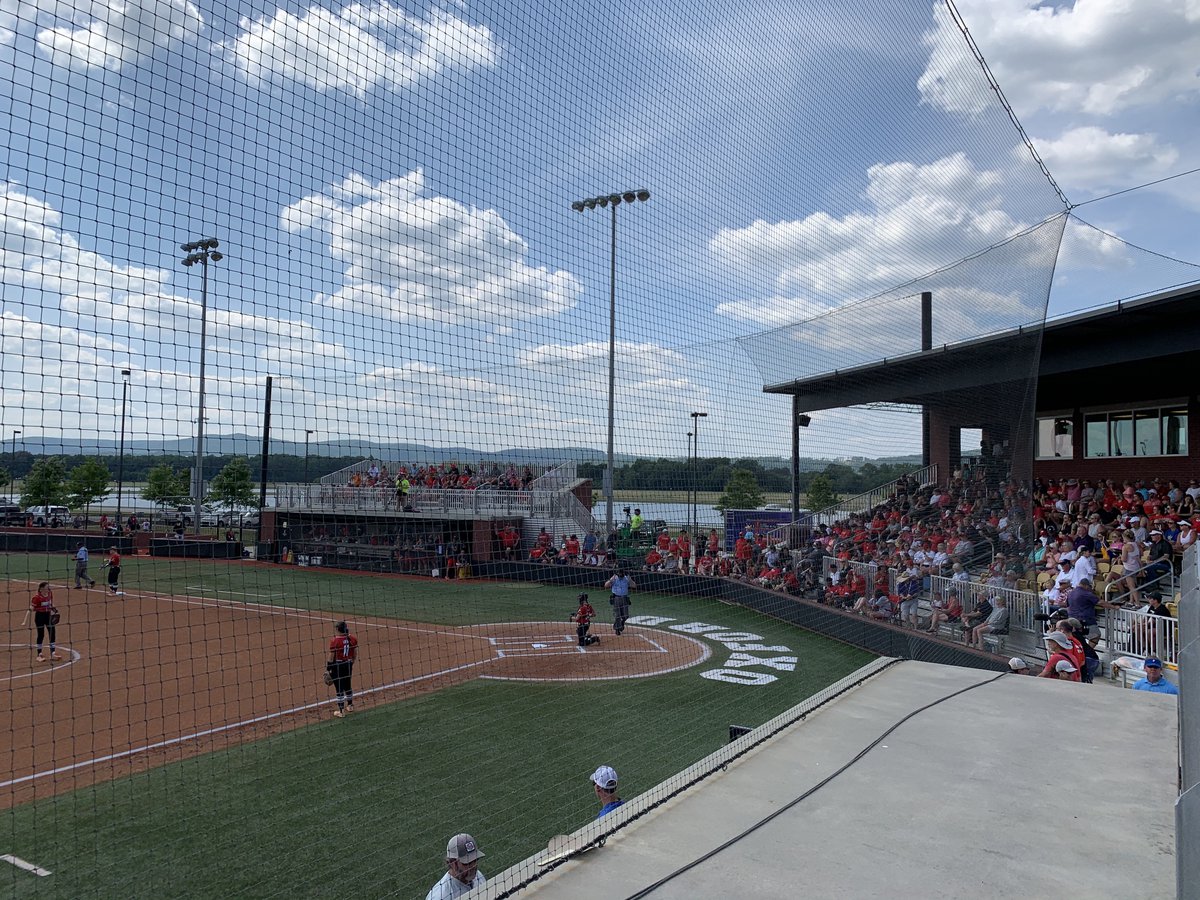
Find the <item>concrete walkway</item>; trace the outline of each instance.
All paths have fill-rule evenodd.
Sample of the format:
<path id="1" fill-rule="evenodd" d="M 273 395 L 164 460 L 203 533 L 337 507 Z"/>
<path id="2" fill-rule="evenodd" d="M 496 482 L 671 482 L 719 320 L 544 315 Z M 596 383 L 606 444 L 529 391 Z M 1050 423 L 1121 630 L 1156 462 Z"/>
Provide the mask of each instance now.
<path id="1" fill-rule="evenodd" d="M 1177 783 L 1176 698 L 1008 675 L 990 684 L 991 672 L 905 661 L 886 670 L 718 773 L 610 836 L 605 846 L 566 863 L 518 894 L 539 900 L 629 897 L 736 835 L 814 786 L 913 710 L 971 685 L 980 686 L 914 716 L 827 786 L 722 852 L 653 891 L 653 898 L 757 897 L 888 898 L 1174 897 L 1174 804 Z M 494 878 L 485 895 L 495 896 L 515 883 L 515 868 Z"/>

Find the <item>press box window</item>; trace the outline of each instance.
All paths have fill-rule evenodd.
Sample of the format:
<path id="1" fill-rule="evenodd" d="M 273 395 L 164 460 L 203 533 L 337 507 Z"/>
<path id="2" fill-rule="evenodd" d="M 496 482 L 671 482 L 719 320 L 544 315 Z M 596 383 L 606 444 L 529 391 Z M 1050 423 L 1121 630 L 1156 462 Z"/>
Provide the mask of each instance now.
<path id="1" fill-rule="evenodd" d="M 1042 459 L 1052 459 L 1056 458 L 1073 459 L 1073 421 L 1068 417 L 1047 417 L 1037 419 L 1037 458 Z"/>

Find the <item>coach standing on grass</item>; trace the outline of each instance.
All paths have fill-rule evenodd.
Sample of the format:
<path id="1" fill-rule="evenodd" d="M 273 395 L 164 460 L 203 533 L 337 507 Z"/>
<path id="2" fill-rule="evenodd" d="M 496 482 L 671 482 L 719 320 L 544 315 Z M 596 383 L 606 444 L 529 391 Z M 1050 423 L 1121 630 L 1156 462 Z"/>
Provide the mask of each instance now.
<path id="1" fill-rule="evenodd" d="M 605 587 L 611 591 L 610 603 L 613 607 L 614 615 L 613 630 L 616 635 L 622 634 L 630 607 L 630 591 L 636 588 L 636 584 L 628 575 L 626 569 L 622 568 L 606 582 Z"/>
<path id="2" fill-rule="evenodd" d="M 326 667 L 329 682 L 335 688 L 336 694 L 337 709 L 334 713 L 335 717 L 342 718 L 349 712 L 353 712 L 352 669 L 357 656 L 358 640 L 349 633 L 346 621 L 339 621 L 335 627 L 335 636 L 331 639 Z"/>
<path id="3" fill-rule="evenodd" d="M 84 581 L 90 586 L 95 586 L 95 581 L 91 580 L 88 574 L 89 554 L 84 541 L 78 543 L 76 552 L 74 557 L 75 561 L 75 588 L 82 588 Z"/>
<path id="4" fill-rule="evenodd" d="M 485 876 L 478 871 L 478 860 L 485 855 L 478 847 L 472 836 L 463 832 L 451 838 L 447 846 L 446 859 L 447 872 L 430 890 L 426 896 L 426 900 L 453 900 L 464 895 L 473 889 L 484 886 L 486 882 Z"/>

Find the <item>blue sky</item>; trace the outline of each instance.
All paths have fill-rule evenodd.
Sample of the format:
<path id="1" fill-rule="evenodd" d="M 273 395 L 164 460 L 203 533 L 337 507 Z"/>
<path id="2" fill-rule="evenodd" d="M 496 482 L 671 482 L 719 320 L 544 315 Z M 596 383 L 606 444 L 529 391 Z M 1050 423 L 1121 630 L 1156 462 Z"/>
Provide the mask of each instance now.
<path id="1" fill-rule="evenodd" d="M 604 446 L 609 213 L 572 213 L 570 200 L 645 185 L 652 201 L 619 211 L 619 451 L 682 455 L 690 409 L 707 409 L 705 452 L 788 453 L 785 403 L 758 390 L 805 348 L 774 348 L 767 368 L 735 342 L 886 291 L 1062 212 L 1061 202 L 1027 153 L 942 4 L 781 3 L 646 5 L 467 3 L 127 3 L 0 0 L 0 76 L 12 97 L 0 110 L 9 139 L 2 180 L 3 429 L 21 428 L 26 447 L 54 434 L 112 436 L 122 367 L 134 369 L 135 429 L 141 438 L 186 436 L 194 429 L 200 276 L 179 266 L 179 242 L 214 233 L 227 257 L 213 268 L 208 349 L 209 430 L 256 432 L 265 375 L 276 376 L 276 435 L 348 442 L 357 436 L 471 446 Z M 962 17 L 1049 168 L 1073 203 L 1196 166 L 1200 10 L 1182 0 L 1090 0 L 1041 6 L 1024 0 L 963 0 Z M 1199 268 L 1149 255 L 1069 221 L 1050 299 L 1051 315 L 1197 279 Z M 1085 220 L 1124 240 L 1185 261 L 1199 259 L 1200 175 L 1080 208 Z M 999 256 L 962 272 L 962 301 L 943 321 L 954 337 L 1038 318 L 1051 268 L 1043 252 L 1025 256 L 1023 277 L 996 289 Z M 814 454 L 912 452 L 911 417 L 896 411 L 833 411 L 814 429 Z M 884 332 L 905 309 L 902 289 L 876 326 Z M 834 362 L 851 348 L 832 342 L 824 350 Z"/>

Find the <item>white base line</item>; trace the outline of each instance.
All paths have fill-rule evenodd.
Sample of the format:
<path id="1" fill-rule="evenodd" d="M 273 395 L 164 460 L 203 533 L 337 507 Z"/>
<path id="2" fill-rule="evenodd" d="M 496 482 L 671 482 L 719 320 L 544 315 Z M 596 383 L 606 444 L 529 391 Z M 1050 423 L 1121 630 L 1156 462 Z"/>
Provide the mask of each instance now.
<path id="1" fill-rule="evenodd" d="M 48 876 L 52 874 L 49 870 L 44 869 L 15 856 L 6 854 L 0 855 L 0 861 L 8 862 L 14 866 L 25 871 L 30 872 L 37 876 L 42 877 Z"/>
<path id="2" fill-rule="evenodd" d="M 192 595 L 177 596 L 136 592 L 127 592 L 129 596 L 156 601 L 229 610 L 248 609 L 261 614 L 280 615 L 290 618 L 324 622 L 328 623 L 339 614 L 335 613 L 320 614 L 306 609 L 245 601 L 226 600 Z M 381 623 L 363 622 L 348 615 L 348 620 L 360 627 L 448 636 L 465 639 L 487 640 L 483 637 L 464 632 Z"/>
<path id="3" fill-rule="evenodd" d="M 180 744 L 205 737 L 272 720 L 285 716 L 306 711 L 335 703 L 335 699 L 331 698 L 287 709 L 165 740 L 135 748 L 63 766 L 50 770 L 0 782 L 0 789 L 105 763 Z M 476 666 L 494 662 L 493 658 L 465 664 L 368 689 L 355 691 L 356 696 L 367 695 L 446 675 Z"/>

